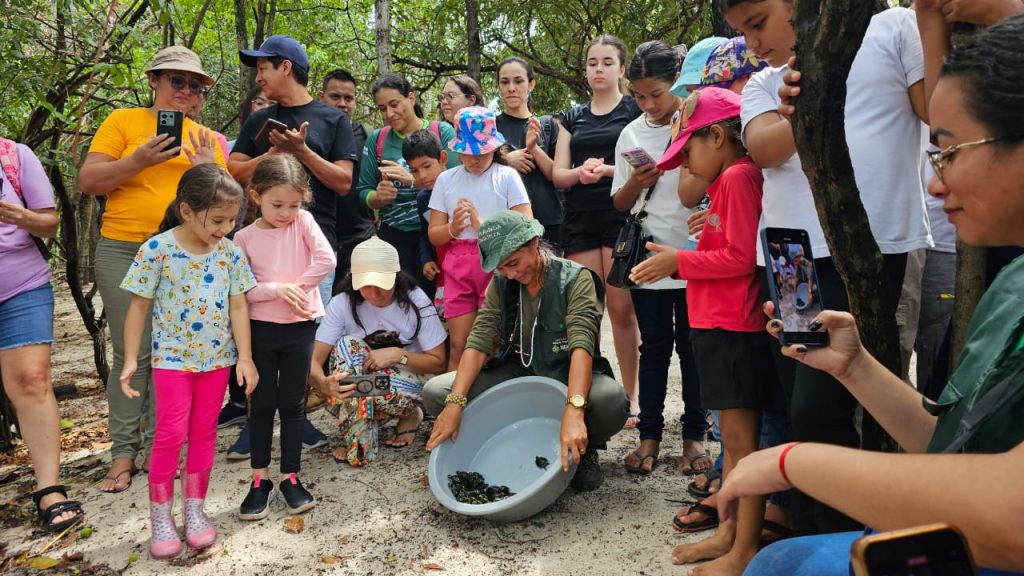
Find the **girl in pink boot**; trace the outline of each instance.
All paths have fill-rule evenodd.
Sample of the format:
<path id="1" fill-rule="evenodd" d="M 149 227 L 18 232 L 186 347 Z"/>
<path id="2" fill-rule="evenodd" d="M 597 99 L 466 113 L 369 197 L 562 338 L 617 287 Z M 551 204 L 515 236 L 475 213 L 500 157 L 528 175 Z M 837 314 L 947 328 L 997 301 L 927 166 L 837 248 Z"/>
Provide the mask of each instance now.
<path id="1" fill-rule="evenodd" d="M 133 294 L 124 325 L 125 357 L 120 379 L 122 392 L 130 398 L 140 394 L 129 385 L 135 371 L 144 321 L 152 303 L 152 368 L 156 418 L 149 474 L 151 534 L 150 553 L 153 558 L 173 558 L 183 547 L 173 516 L 174 476 L 183 443 L 189 442 L 182 476 L 184 539 L 193 550 L 212 546 L 218 533 L 203 510 L 215 453 L 217 415 L 226 390 L 231 365 L 236 365 L 238 383 L 250 394 L 259 379 L 252 358 L 246 292 L 257 284 L 244 255 L 225 235 L 233 230 L 243 191 L 230 175 L 213 163 L 192 162 L 196 165 L 184 173 L 179 182 L 175 199 L 168 207 L 159 233 L 143 243 L 120 287 Z M 215 140 L 208 134 L 186 151 L 191 158 L 212 157 Z"/>

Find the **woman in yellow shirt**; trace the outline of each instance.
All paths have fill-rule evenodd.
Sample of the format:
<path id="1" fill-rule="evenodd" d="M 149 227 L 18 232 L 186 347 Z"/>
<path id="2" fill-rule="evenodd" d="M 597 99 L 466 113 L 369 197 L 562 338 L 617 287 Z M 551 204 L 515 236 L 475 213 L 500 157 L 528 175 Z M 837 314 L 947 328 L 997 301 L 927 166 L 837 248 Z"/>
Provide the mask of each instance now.
<path id="1" fill-rule="evenodd" d="M 155 233 L 167 206 L 175 196 L 178 179 L 192 165 L 214 162 L 226 169 L 224 156 L 211 131 L 183 116 L 182 142 L 175 142 L 170 135 L 157 135 L 157 111 L 164 110 L 190 111 L 193 94 L 205 93 L 215 80 L 203 70 L 198 55 L 185 47 L 172 46 L 157 52 L 146 72 L 154 97 L 151 107 L 114 110 L 102 124 L 93 139 L 87 157 L 78 174 L 82 193 L 106 196 L 102 227 L 96 253 L 96 280 L 110 329 L 114 352 L 107 388 L 112 461 L 110 470 L 100 485 L 100 491 L 116 493 L 127 489 L 136 470 L 135 460 L 141 448 L 151 442 L 154 417 L 149 356 L 151 331 L 147 323 L 132 387 L 142 392 L 139 398 L 127 398 L 121 393 L 118 378 L 124 358 L 123 325 L 131 294 L 120 289 L 120 284 L 142 242 Z M 145 413 L 146 433 L 140 432 L 140 421 Z"/>

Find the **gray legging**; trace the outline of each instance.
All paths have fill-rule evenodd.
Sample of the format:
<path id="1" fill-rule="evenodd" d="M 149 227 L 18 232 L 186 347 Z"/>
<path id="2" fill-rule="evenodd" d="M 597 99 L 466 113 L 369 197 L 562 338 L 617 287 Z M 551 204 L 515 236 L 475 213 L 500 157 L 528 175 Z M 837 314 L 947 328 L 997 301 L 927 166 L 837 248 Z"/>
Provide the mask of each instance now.
<path id="1" fill-rule="evenodd" d="M 629 402 L 621 385 L 612 378 L 602 373 L 594 373 L 588 401 L 585 410 L 585 420 L 588 436 L 588 445 L 596 449 L 605 449 L 610 438 L 622 429 L 628 416 Z M 493 387 L 512 378 L 535 375 L 533 371 L 525 368 L 517 361 L 518 357 L 512 354 L 508 362 L 500 368 L 482 371 L 471 387 L 467 397 L 470 403 L 480 394 Z M 450 394 L 455 375 L 454 371 L 434 377 L 426 383 L 423 390 L 423 400 L 424 408 L 429 415 L 436 416 L 444 407 L 445 397 Z"/>
<path id="2" fill-rule="evenodd" d="M 134 459 L 143 448 L 151 445 L 154 427 L 154 413 L 150 357 L 151 345 L 151 318 L 147 315 L 139 350 L 138 367 L 130 385 L 142 395 L 131 400 L 122 393 L 119 378 L 124 362 L 124 349 L 123 328 L 128 307 L 132 297 L 131 293 L 119 287 L 130 267 L 141 244 L 114 240 L 101 237 L 96 248 L 95 267 L 96 281 L 104 307 L 113 346 L 113 361 L 106 388 L 109 413 L 109 432 L 112 440 L 111 457 Z M 146 426 L 145 432 L 140 434 L 140 422 L 144 419 Z"/>

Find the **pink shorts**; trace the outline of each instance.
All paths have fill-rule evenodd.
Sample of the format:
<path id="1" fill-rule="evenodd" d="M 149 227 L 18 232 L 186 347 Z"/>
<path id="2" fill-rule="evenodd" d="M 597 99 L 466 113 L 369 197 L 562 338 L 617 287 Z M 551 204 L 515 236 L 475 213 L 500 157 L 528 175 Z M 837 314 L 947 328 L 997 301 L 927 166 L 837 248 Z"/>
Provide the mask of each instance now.
<path id="1" fill-rule="evenodd" d="M 475 312 L 481 307 L 492 274 L 483 272 L 477 240 L 452 240 L 442 265 L 445 280 L 443 297 L 446 318 L 452 318 Z"/>

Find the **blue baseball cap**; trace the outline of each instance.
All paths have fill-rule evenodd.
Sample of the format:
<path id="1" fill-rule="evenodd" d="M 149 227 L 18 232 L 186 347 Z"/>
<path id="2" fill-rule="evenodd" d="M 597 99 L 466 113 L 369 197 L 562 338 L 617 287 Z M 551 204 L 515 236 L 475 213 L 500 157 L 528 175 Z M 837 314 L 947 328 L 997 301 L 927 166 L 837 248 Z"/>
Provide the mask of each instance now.
<path id="1" fill-rule="evenodd" d="M 250 67 L 255 67 L 257 63 L 257 58 L 268 58 L 279 57 L 290 61 L 294 65 L 308 71 L 309 67 L 309 59 L 304 49 L 293 37 L 286 35 L 272 35 L 264 41 L 258 50 L 239 50 L 240 59 L 243 64 Z"/>
<path id="2" fill-rule="evenodd" d="M 710 37 L 701 40 L 690 48 L 682 64 L 678 78 L 669 91 L 683 99 L 690 95 L 686 85 L 700 85 L 705 66 L 711 53 L 721 44 L 728 40 L 723 37 Z"/>

